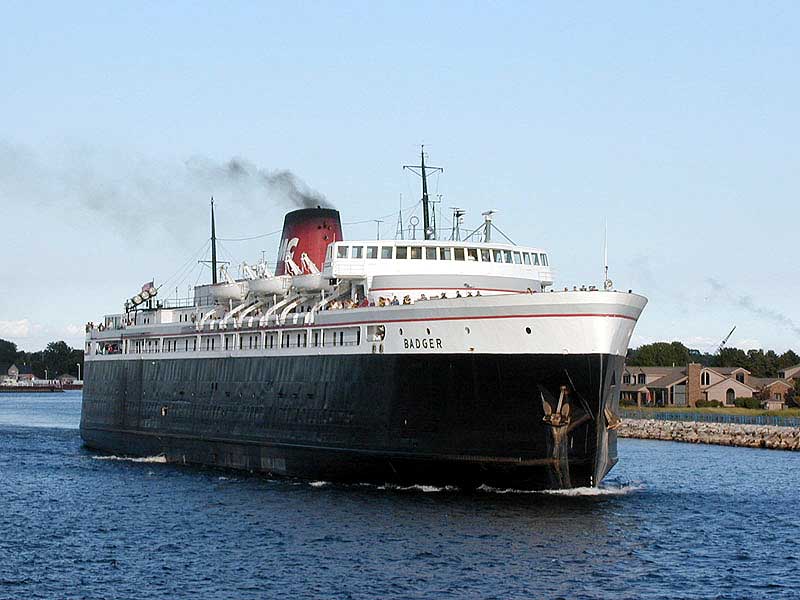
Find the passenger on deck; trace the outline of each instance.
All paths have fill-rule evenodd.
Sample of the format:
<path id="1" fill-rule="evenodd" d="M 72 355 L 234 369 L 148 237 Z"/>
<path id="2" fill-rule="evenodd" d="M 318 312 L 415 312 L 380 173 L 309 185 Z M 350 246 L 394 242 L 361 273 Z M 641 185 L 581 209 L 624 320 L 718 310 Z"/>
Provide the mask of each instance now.
<path id="1" fill-rule="evenodd" d="M 440 299 L 446 299 L 447 297 L 447 296 L 445 292 L 442 292 L 440 296 Z"/>
<path id="2" fill-rule="evenodd" d="M 461 298 L 462 296 L 459 289 L 458 291 L 457 289 L 455 296 L 457 298 Z"/>
<path id="3" fill-rule="evenodd" d="M 429 300 L 428 299 L 426 295 L 427 294 L 422 293 L 419 298 L 418 300 L 421 301 Z"/>
<path id="4" fill-rule="evenodd" d="M 481 297 L 481 293 L 480 290 L 477 290 L 475 295 L 479 297 L 480 295 Z"/>
<path id="5" fill-rule="evenodd" d="M 405 305 L 410 305 L 411 303 L 411 299 L 410 295 L 405 295 L 407 296 L 404 296 L 402 304 Z"/>
<path id="6" fill-rule="evenodd" d="M 396 306 L 400 304 L 400 303 L 396 295 L 393 295 L 391 302 L 392 307 L 393 306 Z"/>
<path id="7" fill-rule="evenodd" d="M 359 304 L 359 307 L 368 307 L 370 304 L 368 297 L 365 296 Z"/>

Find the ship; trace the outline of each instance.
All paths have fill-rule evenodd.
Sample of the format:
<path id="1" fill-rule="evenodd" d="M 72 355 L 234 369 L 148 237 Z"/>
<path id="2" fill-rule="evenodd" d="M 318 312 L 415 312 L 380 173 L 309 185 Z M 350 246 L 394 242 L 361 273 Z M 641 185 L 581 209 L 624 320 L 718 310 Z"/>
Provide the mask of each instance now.
<path id="1" fill-rule="evenodd" d="M 551 258 L 546 248 L 515 244 L 501 233 L 488 210 L 479 228 L 461 239 L 459 210 L 449 236 L 437 229 L 428 189 L 429 166 L 423 149 L 413 171 L 422 179 L 422 228 L 419 235 L 399 225 L 396 239 L 345 240 L 338 210 L 319 207 L 303 208 L 286 213 L 276 263 L 243 263 L 236 279 L 217 259 L 213 200 L 211 206 L 211 282 L 195 286 L 193 297 L 184 301 L 161 300 L 153 282 L 125 302 L 124 310 L 87 325 L 84 384 L 80 431 L 85 446 L 98 451 L 130 456 L 164 456 L 167 462 L 242 470 L 271 476 L 323 481 L 535 490 L 597 486 L 618 460 L 616 433 L 622 370 L 631 335 L 647 300 L 642 295 L 614 289 L 607 275 L 601 285 L 555 289 Z"/>

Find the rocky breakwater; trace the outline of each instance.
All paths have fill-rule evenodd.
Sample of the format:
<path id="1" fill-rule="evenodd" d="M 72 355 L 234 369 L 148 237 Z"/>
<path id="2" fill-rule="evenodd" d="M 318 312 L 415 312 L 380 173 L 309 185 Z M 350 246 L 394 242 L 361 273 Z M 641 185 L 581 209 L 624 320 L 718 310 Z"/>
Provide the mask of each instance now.
<path id="1" fill-rule="evenodd" d="M 722 445 L 800 451 L 800 428 L 792 427 L 686 421 L 673 421 L 649 419 L 623 419 L 617 431 L 620 437 Z"/>

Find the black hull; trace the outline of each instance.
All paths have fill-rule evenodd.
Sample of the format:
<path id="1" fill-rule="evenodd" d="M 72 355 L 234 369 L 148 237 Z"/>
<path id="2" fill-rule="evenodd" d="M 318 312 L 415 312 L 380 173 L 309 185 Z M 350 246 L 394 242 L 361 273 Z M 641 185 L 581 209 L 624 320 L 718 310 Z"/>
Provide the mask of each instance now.
<path id="1" fill-rule="evenodd" d="M 607 425 L 617 411 L 622 356 L 595 355 L 373 355 L 87 361 L 80 434 L 88 447 L 112 453 L 143 456 L 162 454 L 171 462 L 234 468 L 283 476 L 336 481 L 495 487 L 533 489 L 596 485 L 616 461 L 616 435 Z M 561 417 L 545 419 L 546 412 L 557 411 L 562 388 L 568 391 L 562 402 Z"/>

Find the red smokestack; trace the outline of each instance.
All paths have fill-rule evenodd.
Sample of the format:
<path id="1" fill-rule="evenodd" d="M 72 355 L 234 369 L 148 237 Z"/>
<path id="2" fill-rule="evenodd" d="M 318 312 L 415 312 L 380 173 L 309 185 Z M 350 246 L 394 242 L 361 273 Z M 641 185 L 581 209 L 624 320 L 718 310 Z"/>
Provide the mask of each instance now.
<path id="1" fill-rule="evenodd" d="M 336 209 L 320 208 L 310 208 L 297 210 L 287 213 L 285 217 L 281 242 L 279 248 L 275 275 L 294 274 L 286 267 L 287 257 L 305 272 L 301 257 L 305 252 L 319 270 L 322 270 L 328 245 L 332 243 L 343 239 L 339 213 Z"/>

